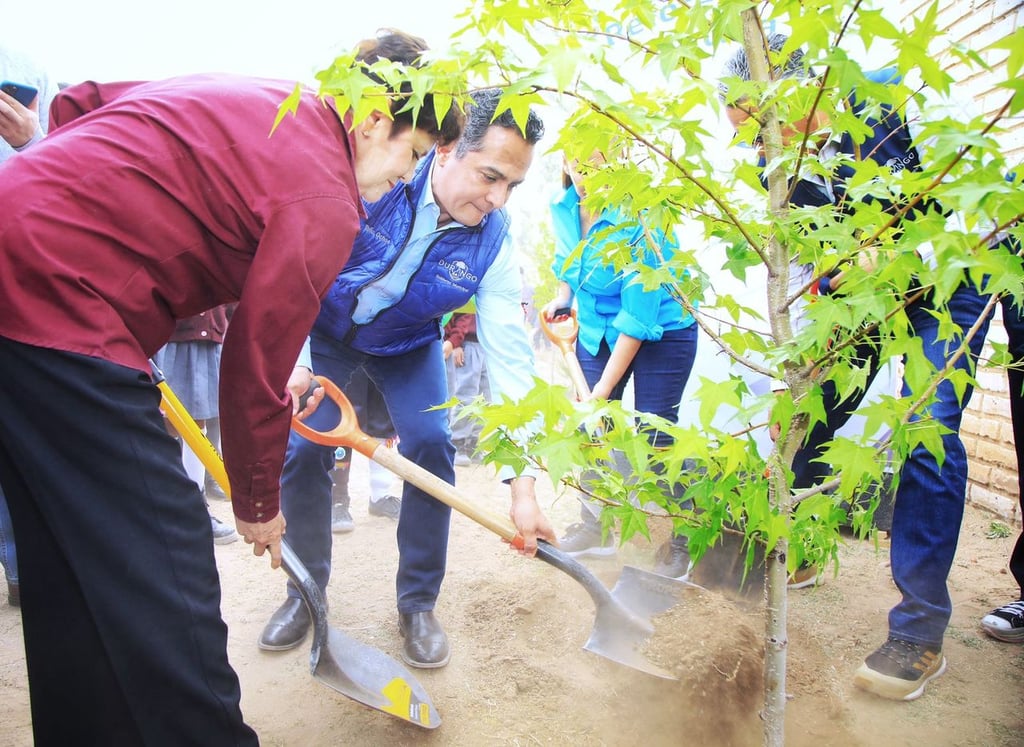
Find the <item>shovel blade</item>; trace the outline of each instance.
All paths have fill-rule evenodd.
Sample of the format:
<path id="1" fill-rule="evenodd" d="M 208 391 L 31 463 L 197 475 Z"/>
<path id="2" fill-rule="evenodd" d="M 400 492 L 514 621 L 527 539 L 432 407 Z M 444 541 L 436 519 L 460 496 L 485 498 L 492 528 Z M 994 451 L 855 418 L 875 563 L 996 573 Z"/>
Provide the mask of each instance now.
<path id="1" fill-rule="evenodd" d="M 312 672 L 315 678 L 335 690 L 360 703 L 426 729 L 438 728 L 441 720 L 427 693 L 404 666 L 374 647 L 359 642 L 331 627 Z"/>
<path id="2" fill-rule="evenodd" d="M 621 664 L 660 678 L 674 680 L 678 679 L 673 673 L 653 663 L 643 652 L 655 629 L 651 619 L 656 615 L 665 612 L 684 601 L 684 594 L 697 587 L 690 583 L 662 576 L 630 566 L 625 566 L 615 586 L 607 599 L 595 598 L 597 608 L 595 623 L 584 649 Z"/>

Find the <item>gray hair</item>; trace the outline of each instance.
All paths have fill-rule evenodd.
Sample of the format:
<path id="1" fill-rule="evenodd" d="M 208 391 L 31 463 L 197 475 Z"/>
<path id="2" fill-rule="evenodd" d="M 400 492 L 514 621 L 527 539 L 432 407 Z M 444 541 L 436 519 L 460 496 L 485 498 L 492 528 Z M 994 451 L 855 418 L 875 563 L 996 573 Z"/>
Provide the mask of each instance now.
<path id="1" fill-rule="evenodd" d="M 502 94 L 501 90 L 496 88 L 478 90 L 471 94 L 472 102 L 466 106 L 466 117 L 463 129 L 455 150 L 455 157 L 460 158 L 469 152 L 481 150 L 483 141 L 487 131 L 492 125 L 514 130 L 520 134 L 529 145 L 535 145 L 544 134 L 544 126 L 542 121 L 532 108 L 529 112 L 524 131 L 520 129 L 510 110 L 506 109 L 496 119 L 494 115 Z"/>
<path id="2" fill-rule="evenodd" d="M 719 98 L 725 102 L 728 88 L 724 80 L 731 78 L 737 78 L 742 81 L 751 81 L 751 75 L 749 62 L 745 49 L 741 48 L 724 64 L 719 84 Z M 788 57 L 779 64 L 773 65 L 771 70 L 772 78 L 777 79 L 796 77 L 805 78 L 814 76 L 813 70 L 804 64 L 804 50 L 798 49 L 790 53 Z M 766 38 L 766 45 L 769 53 L 777 56 L 781 51 L 789 37 L 780 33 L 773 33 Z"/>

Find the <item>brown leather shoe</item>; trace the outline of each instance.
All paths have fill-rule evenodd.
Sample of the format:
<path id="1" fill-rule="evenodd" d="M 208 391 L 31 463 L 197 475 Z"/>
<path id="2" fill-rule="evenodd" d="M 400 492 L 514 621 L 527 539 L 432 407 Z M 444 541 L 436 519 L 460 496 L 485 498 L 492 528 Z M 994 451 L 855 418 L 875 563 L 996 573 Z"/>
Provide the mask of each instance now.
<path id="1" fill-rule="evenodd" d="M 450 658 L 450 650 L 447 636 L 432 610 L 413 613 L 400 613 L 399 618 L 400 632 L 404 638 L 402 653 L 402 659 L 410 666 L 418 668 L 437 668 L 445 666 Z"/>
<path id="2" fill-rule="evenodd" d="M 258 647 L 263 650 L 274 651 L 288 650 L 297 646 L 304 640 L 311 626 L 312 619 L 309 610 L 302 599 L 289 597 L 272 616 L 264 628 L 258 641 Z"/>

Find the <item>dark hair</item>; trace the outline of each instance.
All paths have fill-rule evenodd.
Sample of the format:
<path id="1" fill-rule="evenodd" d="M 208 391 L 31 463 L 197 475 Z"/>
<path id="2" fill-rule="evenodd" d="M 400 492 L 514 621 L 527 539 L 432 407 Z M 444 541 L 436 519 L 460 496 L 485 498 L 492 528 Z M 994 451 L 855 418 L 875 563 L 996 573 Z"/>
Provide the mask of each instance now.
<path id="1" fill-rule="evenodd" d="M 390 110 L 393 119 L 391 133 L 393 137 L 414 126 L 429 133 L 441 144 L 448 144 L 459 138 L 462 129 L 463 115 L 454 104 L 439 122 L 434 107 L 432 94 L 426 94 L 423 103 L 415 117 L 412 110 L 402 111 L 409 99 L 399 96 L 391 101 Z M 412 67 L 419 67 L 423 65 L 422 55 L 429 48 L 423 39 L 395 29 L 379 29 L 375 38 L 361 41 L 356 47 L 356 59 L 370 66 L 381 59 Z M 387 82 L 370 70 L 365 70 L 366 76 L 385 86 Z M 413 90 L 408 82 L 403 82 L 398 93 L 409 93 Z"/>
<path id="2" fill-rule="evenodd" d="M 774 79 L 794 77 L 814 77 L 813 70 L 806 66 L 804 60 L 804 52 L 800 49 L 796 49 L 785 59 L 771 66 L 771 74 Z M 751 75 L 749 61 L 745 50 L 741 46 L 725 64 L 720 78 L 737 78 L 743 81 L 751 81 Z M 766 48 L 769 53 L 777 56 L 789 38 L 786 34 L 774 33 L 765 38 Z M 727 85 L 723 82 L 719 82 L 719 97 L 722 101 L 726 101 Z"/>
<path id="3" fill-rule="evenodd" d="M 538 115 L 531 109 L 528 115 L 524 131 L 519 126 L 509 109 L 504 110 L 498 117 L 494 116 L 502 94 L 501 89 L 492 88 L 475 91 L 471 95 L 471 102 L 467 104 L 464 128 L 455 150 L 455 155 L 458 159 L 469 152 L 481 150 L 483 141 L 488 129 L 494 125 L 519 132 L 529 145 L 535 145 L 544 134 L 544 125 Z"/>

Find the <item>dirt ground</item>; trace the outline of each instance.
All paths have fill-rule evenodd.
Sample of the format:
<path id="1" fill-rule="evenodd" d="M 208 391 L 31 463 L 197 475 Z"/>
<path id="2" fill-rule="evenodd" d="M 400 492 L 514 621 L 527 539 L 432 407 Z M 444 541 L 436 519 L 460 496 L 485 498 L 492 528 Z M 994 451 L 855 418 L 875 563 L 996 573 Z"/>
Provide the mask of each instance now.
<path id="1" fill-rule="evenodd" d="M 438 729 L 426 731 L 360 705 L 326 687 L 308 673 L 309 644 L 282 654 L 258 651 L 255 642 L 264 623 L 282 599 L 284 578 L 240 542 L 215 548 L 223 584 L 223 613 L 230 629 L 229 654 L 242 682 L 243 712 L 268 746 L 361 745 L 518 746 L 525 745 L 759 745 L 761 610 L 738 607 L 719 592 L 697 592 L 687 604 L 658 619 L 649 655 L 682 676 L 679 681 L 661 680 L 618 665 L 582 649 L 594 623 L 594 605 L 579 583 L 545 563 L 517 556 L 487 531 L 459 515 L 454 518 L 447 577 L 437 611 L 449 634 L 454 654 L 447 668 L 415 672 L 443 719 Z M 915 703 L 885 702 L 853 689 L 850 678 L 862 658 L 884 639 L 886 612 L 898 596 L 889 576 L 885 547 L 850 539 L 842 550 L 842 572 L 819 587 L 790 594 L 789 665 L 786 744 L 796 746 L 1024 745 L 1024 647 L 992 641 L 978 628 L 979 617 L 1011 596 L 1013 583 L 1005 568 L 1013 538 L 986 538 L 993 515 L 969 507 L 950 584 L 955 606 L 945 650 L 950 669 Z M 329 591 L 330 625 L 397 658 L 400 646 L 394 602 L 395 523 L 366 514 L 366 462 L 357 457 L 351 481 L 356 532 L 335 538 L 334 576 Z M 1 606 L 0 625 L 0 743 L 15 746 L 32 744 L 19 614 L 13 607 Z M 481 503 L 504 512 L 509 495 L 487 466 L 458 468 L 457 488 Z M 615 583 L 623 563 L 649 569 L 653 548 L 630 541 L 615 558 L 586 562 L 608 587 Z M 559 529 L 576 519 L 576 502 L 539 482 L 539 495 Z M 229 519 L 230 506 L 220 502 L 212 507 L 222 519 Z"/>

